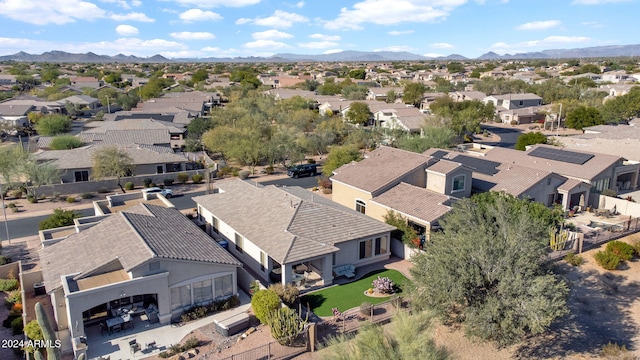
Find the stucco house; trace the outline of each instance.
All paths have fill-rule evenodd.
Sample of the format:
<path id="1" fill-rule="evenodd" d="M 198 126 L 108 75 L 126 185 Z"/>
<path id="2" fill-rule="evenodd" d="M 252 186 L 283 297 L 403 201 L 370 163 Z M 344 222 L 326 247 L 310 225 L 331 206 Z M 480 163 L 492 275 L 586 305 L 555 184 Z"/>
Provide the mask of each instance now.
<path id="1" fill-rule="evenodd" d="M 147 175 L 177 172 L 186 170 L 186 163 L 190 161 L 186 156 L 176 153 L 169 147 L 140 144 L 118 145 L 99 145 L 93 144 L 74 149 L 66 150 L 42 150 L 34 155 L 39 162 L 44 162 L 51 161 L 61 172 L 60 179 L 62 183 L 78 182 L 89 181 L 92 177 L 92 169 L 93 165 L 92 154 L 103 149 L 108 146 L 115 146 L 124 151 L 130 156 L 133 161 L 134 168 L 131 175 Z"/>
<path id="2" fill-rule="evenodd" d="M 28 114 L 30 112 L 35 111 L 36 107 L 33 105 L 10 105 L 0 104 L 0 125 L 14 128 L 21 127 L 25 127 L 29 125 Z"/>
<path id="3" fill-rule="evenodd" d="M 330 285 L 333 281 L 335 269 L 344 265 L 351 265 L 355 268 L 370 263 L 387 260 L 390 255 L 390 234 L 395 228 L 331 201 L 299 187 L 285 187 L 265 186 L 246 181 L 238 180 L 219 183 L 216 193 L 192 198 L 196 202 L 199 218 L 207 224 L 207 231 L 214 237 L 228 242 L 230 252 L 243 262 L 245 267 L 266 283 L 279 281 L 283 284 L 302 281 L 300 273 L 307 273 L 307 277 L 316 279 L 314 286 Z"/>
<path id="4" fill-rule="evenodd" d="M 530 93 L 525 93 L 523 94 L 515 94 L 493 95 L 488 96 L 482 100 L 486 104 L 491 101 L 498 111 L 502 108 L 509 110 L 518 109 L 535 106 L 542 106 L 542 98 L 537 95 Z"/>
<path id="5" fill-rule="evenodd" d="M 175 208 L 146 204 L 140 204 L 125 211 L 101 217 L 95 224 L 86 224 L 60 241 L 40 250 L 42 270 L 46 293 L 50 296 L 59 337 L 68 336 L 74 344 L 81 344 L 78 340 L 86 336 L 85 328 L 112 316 L 112 310 L 124 308 L 144 314 L 147 309 L 149 321 L 170 322 L 172 318 L 179 317 L 183 310 L 194 305 L 205 304 L 237 294 L 237 268 L 242 264 Z M 86 347 L 74 347 L 75 356 L 87 351 Z"/>

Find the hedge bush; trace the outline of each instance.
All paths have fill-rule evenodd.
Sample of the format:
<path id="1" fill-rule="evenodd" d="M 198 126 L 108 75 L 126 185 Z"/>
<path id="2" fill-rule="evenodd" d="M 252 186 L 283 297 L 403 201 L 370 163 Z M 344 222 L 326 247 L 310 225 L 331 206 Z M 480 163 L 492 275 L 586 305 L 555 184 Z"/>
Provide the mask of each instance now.
<path id="1" fill-rule="evenodd" d="M 201 182 L 203 180 L 203 176 L 200 174 L 194 174 L 192 177 L 192 181 L 197 184 Z"/>
<path id="2" fill-rule="evenodd" d="M 238 175 L 241 179 L 247 179 L 249 177 L 250 173 L 248 170 L 243 170 L 239 172 Z"/>
<path id="3" fill-rule="evenodd" d="M 215 301 L 209 305 L 203 306 L 195 306 L 183 312 L 181 316 L 181 321 L 186 322 L 197 319 L 205 317 L 209 315 L 217 312 L 227 310 L 236 307 L 240 305 L 240 301 L 237 294 L 226 299 Z"/>
<path id="4" fill-rule="evenodd" d="M 66 200 L 69 203 L 74 203 L 76 201 L 75 197 L 67 197 Z"/>
<path id="5" fill-rule="evenodd" d="M 583 257 L 572 252 L 570 252 L 564 257 L 564 261 L 574 266 L 578 266 L 584 263 L 584 259 Z"/>
<path id="6" fill-rule="evenodd" d="M 152 179 L 148 178 L 144 178 L 143 181 L 143 185 L 145 188 L 149 188 L 151 183 L 152 183 Z"/>
<path id="7" fill-rule="evenodd" d="M 90 199 L 94 197 L 94 194 L 90 192 L 85 192 L 87 193 L 82 193 L 81 196 L 82 199 Z"/>
<path id="8" fill-rule="evenodd" d="M 616 270 L 620 263 L 620 258 L 613 253 L 608 251 L 598 251 L 594 256 L 597 263 L 605 269 L 610 270 Z"/>
<path id="9" fill-rule="evenodd" d="M 134 188 L 135 187 L 133 182 L 126 182 L 124 185 L 125 190 L 133 190 Z"/>
<path id="10" fill-rule="evenodd" d="M 170 178 L 166 178 L 163 180 L 163 184 L 166 186 L 170 186 L 173 185 L 174 181 L 174 179 Z"/>
<path id="11" fill-rule="evenodd" d="M 16 279 L 0 279 L 0 291 L 6 291 L 4 292 L 12 291 L 18 289 L 19 285 L 18 280 Z"/>
<path id="12" fill-rule="evenodd" d="M 179 173 L 176 175 L 177 181 L 177 182 L 182 184 L 186 183 L 189 179 L 189 175 L 185 173 Z"/>
<path id="13" fill-rule="evenodd" d="M 271 285 L 270 285 L 268 289 L 274 291 L 278 296 L 286 305 L 290 306 L 294 304 L 298 298 L 299 294 L 299 289 L 292 284 L 288 284 L 284 286 L 280 283 L 276 283 Z"/>
<path id="14" fill-rule="evenodd" d="M 275 291 L 271 290 L 260 290 L 254 294 L 251 300 L 251 303 L 254 314 L 259 321 L 266 324 L 271 313 L 275 311 L 281 307 L 281 303 L 280 299 L 278 295 Z"/>
<path id="15" fill-rule="evenodd" d="M 11 321 L 12 336 L 13 335 L 18 335 L 23 333 L 23 320 L 21 316 L 19 316 Z"/>

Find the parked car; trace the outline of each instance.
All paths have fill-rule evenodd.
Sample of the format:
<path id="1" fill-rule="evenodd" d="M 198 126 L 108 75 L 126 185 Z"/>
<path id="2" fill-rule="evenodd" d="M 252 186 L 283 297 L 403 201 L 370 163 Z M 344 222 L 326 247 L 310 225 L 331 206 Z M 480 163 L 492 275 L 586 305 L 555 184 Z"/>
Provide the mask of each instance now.
<path id="1" fill-rule="evenodd" d="M 288 169 L 288 176 L 294 178 L 302 177 L 307 176 L 316 176 L 317 172 L 317 168 L 316 164 L 305 164 L 301 165 L 297 165 L 292 167 Z"/>
<path id="2" fill-rule="evenodd" d="M 148 194 L 151 193 L 158 193 L 162 195 L 166 198 L 171 198 L 175 195 L 171 189 L 162 189 L 158 187 L 152 187 L 150 188 L 145 189 L 142 191 Z"/>

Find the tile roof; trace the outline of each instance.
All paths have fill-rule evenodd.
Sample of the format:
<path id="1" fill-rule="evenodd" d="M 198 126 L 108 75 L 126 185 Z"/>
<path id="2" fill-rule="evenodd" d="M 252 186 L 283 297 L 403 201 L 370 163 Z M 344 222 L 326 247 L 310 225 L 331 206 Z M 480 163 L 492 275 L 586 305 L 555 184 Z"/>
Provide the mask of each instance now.
<path id="1" fill-rule="evenodd" d="M 0 104 L 0 115 L 9 116 L 23 116 L 34 109 L 34 105 L 28 104 L 15 105 L 11 104 Z"/>
<path id="2" fill-rule="evenodd" d="M 392 184 L 411 171 L 420 167 L 426 167 L 426 165 L 431 159 L 431 157 L 399 149 L 383 146 L 369 153 L 363 160 L 344 165 L 335 170 L 331 180 L 349 185 L 370 193 L 374 193 Z"/>
<path id="3" fill-rule="evenodd" d="M 435 172 L 441 174 L 448 174 L 458 169 L 463 166 L 462 164 L 457 162 L 441 159 L 441 160 L 432 165 L 430 165 L 427 169 L 427 171 L 430 171 Z"/>
<path id="4" fill-rule="evenodd" d="M 496 169 L 499 171 L 493 175 L 478 173 L 474 172 L 472 181 L 473 187 L 484 192 L 489 191 L 503 191 L 514 196 L 520 196 L 537 184 L 553 174 L 549 171 L 547 171 L 511 164 L 501 164 Z"/>
<path id="5" fill-rule="evenodd" d="M 402 213 L 403 215 L 410 216 L 428 222 L 432 222 L 437 220 L 447 213 L 451 208 L 451 203 L 456 199 L 430 190 L 405 183 L 400 183 L 389 190 L 378 196 L 373 198 L 372 201 Z"/>
<path id="6" fill-rule="evenodd" d="M 591 185 L 583 182 L 583 181 L 576 179 L 568 178 L 565 182 L 558 187 L 558 190 L 563 191 L 569 191 L 576 187 L 577 186 L 582 186 L 591 187 Z"/>
<path id="7" fill-rule="evenodd" d="M 43 151 L 34 154 L 35 158 L 40 161 L 52 160 L 57 168 L 62 169 L 67 169 L 90 168 L 93 166 L 92 157 L 93 152 L 102 150 L 105 146 L 114 146 L 116 145 L 94 145 L 96 144 L 69 150 L 57 150 Z M 151 164 L 173 162 L 185 162 L 187 159 L 183 156 L 177 154 L 172 151 L 167 151 L 167 147 L 147 146 L 149 145 L 128 144 L 130 145 L 117 146 L 131 156 L 134 165 Z"/>
<path id="8" fill-rule="evenodd" d="M 113 214 L 94 226 L 71 235 L 64 240 L 40 250 L 41 263 L 46 286 L 49 291 L 59 287 L 62 275 L 77 273 L 89 273 L 100 267 L 117 260 L 127 272 L 154 258 L 161 258 L 224 264 L 239 266 L 241 264 L 191 221 L 174 208 L 169 208 L 145 204 L 141 204 L 129 211 Z"/>
<path id="9" fill-rule="evenodd" d="M 192 198 L 197 204 L 210 211 L 218 218 L 267 253 L 275 260 L 284 264 L 338 251 L 334 244 L 394 230 L 393 227 L 315 195 L 308 191 L 297 187 L 283 188 L 272 186 L 265 187 L 241 180 L 220 183 L 220 193 L 196 197 Z"/>

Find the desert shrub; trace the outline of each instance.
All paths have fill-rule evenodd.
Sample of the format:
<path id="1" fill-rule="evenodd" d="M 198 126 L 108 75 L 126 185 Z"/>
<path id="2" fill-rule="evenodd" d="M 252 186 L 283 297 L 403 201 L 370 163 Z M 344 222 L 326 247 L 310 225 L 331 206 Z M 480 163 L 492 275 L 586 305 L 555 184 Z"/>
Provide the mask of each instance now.
<path id="1" fill-rule="evenodd" d="M 564 261 L 574 266 L 578 266 L 584 263 L 584 261 L 583 257 L 572 252 L 570 252 L 564 257 Z"/>
<path id="2" fill-rule="evenodd" d="M 238 177 L 239 175 L 240 170 L 236 168 L 233 168 L 231 172 L 231 175 L 234 177 Z"/>
<path id="3" fill-rule="evenodd" d="M 323 188 L 322 191 L 323 194 L 330 194 L 332 193 L 332 189 L 327 188 Z"/>
<path id="4" fill-rule="evenodd" d="M 41 329 L 37 321 L 38 320 L 31 320 L 24 328 L 24 333 L 27 335 L 29 339 L 36 340 L 44 340 L 44 337 Z"/>
<path id="5" fill-rule="evenodd" d="M 30 194 L 28 194 L 27 197 L 28 202 L 31 203 L 37 203 L 38 201 L 38 200 L 34 195 Z"/>
<path id="6" fill-rule="evenodd" d="M 106 187 L 102 187 L 98 189 L 98 193 L 108 193 L 109 191 Z"/>
<path id="7" fill-rule="evenodd" d="M 170 186 L 173 185 L 174 181 L 174 179 L 170 178 L 166 178 L 163 180 L 163 184 L 166 186 Z"/>
<path id="8" fill-rule="evenodd" d="M 85 192 L 87 193 L 82 193 L 81 196 L 82 199 L 90 199 L 94 197 L 94 194 L 90 192 Z"/>
<path id="9" fill-rule="evenodd" d="M 178 345 L 178 344 L 170 346 L 169 349 L 158 354 L 159 358 L 168 358 L 186 351 L 190 350 L 199 346 L 200 342 L 196 337 L 192 337 L 187 339 L 183 345 Z"/>
<path id="10" fill-rule="evenodd" d="M 289 346 L 293 345 L 296 335 L 303 331 L 305 322 L 301 320 L 295 311 L 287 307 L 281 307 L 269 315 L 269 321 L 272 337 L 282 345 Z"/>
<path id="11" fill-rule="evenodd" d="M 630 245 L 624 242 L 620 241 L 610 241 L 606 246 L 606 251 L 610 252 L 614 254 L 619 257 L 623 261 L 628 261 L 632 259 L 635 252 L 635 249 Z"/>
<path id="12" fill-rule="evenodd" d="M 511 120 L 510 123 L 513 127 L 514 126 L 518 125 L 518 121 L 516 120 Z"/>
<path id="13" fill-rule="evenodd" d="M 5 299 L 5 303 L 10 307 L 8 308 L 13 308 L 15 304 L 20 303 L 22 303 L 21 293 L 20 290 L 16 289 L 12 291 L 11 291 L 7 297 Z M 21 310 L 16 313 L 21 314 Z"/>
<path id="14" fill-rule="evenodd" d="M 203 176 L 200 174 L 194 174 L 192 177 L 192 181 L 197 184 L 198 183 L 199 183 L 203 180 Z"/>
<path id="15" fill-rule="evenodd" d="M 600 193 L 604 196 L 615 197 L 618 195 L 616 190 L 612 189 L 605 189 Z"/>
<path id="16" fill-rule="evenodd" d="M 239 171 L 238 176 L 242 179 L 247 179 L 249 177 L 250 173 L 248 170 L 241 170 L 243 171 Z"/>
<path id="17" fill-rule="evenodd" d="M 15 190 L 11 191 L 11 197 L 18 199 L 22 198 L 23 192 L 24 191 L 17 189 L 19 190 Z"/>
<path id="18" fill-rule="evenodd" d="M 18 289 L 19 285 L 18 280 L 14 278 L 15 279 L 0 279 L 0 291 L 12 291 Z"/>
<path id="19" fill-rule="evenodd" d="M 368 302 L 362 302 L 359 308 L 361 314 L 365 316 L 370 316 L 371 314 L 372 304 Z"/>
<path id="20" fill-rule="evenodd" d="M 17 208 L 17 204 L 15 202 L 11 202 L 7 204 L 6 207 L 12 209 Z"/>
<path id="21" fill-rule="evenodd" d="M 262 323 L 267 323 L 269 315 L 276 310 L 281 307 L 281 303 L 280 299 L 275 291 L 271 290 L 260 290 L 254 294 L 251 300 L 251 303 L 254 314 L 258 320 Z"/>
<path id="22" fill-rule="evenodd" d="M 269 175 L 274 173 L 274 167 L 271 165 L 270 165 L 265 168 L 265 173 Z"/>
<path id="23" fill-rule="evenodd" d="M 599 265 L 608 270 L 613 270 L 617 269 L 620 263 L 620 258 L 614 254 L 608 251 L 598 251 L 594 256 L 594 258 Z"/>
<path id="24" fill-rule="evenodd" d="M 179 173 L 176 175 L 177 181 L 177 182 L 183 184 L 187 182 L 189 178 L 189 175 L 185 173 Z"/>
<path id="25" fill-rule="evenodd" d="M 145 188 L 149 188 L 151 183 L 152 183 L 152 179 L 148 178 L 144 178 L 143 181 L 143 185 Z"/>
<path id="26" fill-rule="evenodd" d="M 12 320 L 11 323 L 12 334 L 14 335 L 18 335 L 23 333 L 23 320 L 21 316 L 19 316 Z"/>
<path id="27" fill-rule="evenodd" d="M 602 358 L 610 359 L 623 360 L 634 360 L 638 358 L 627 349 L 625 345 L 620 346 L 616 343 L 609 342 L 608 344 L 603 346 L 601 350 L 601 354 L 600 354 Z"/>
<path id="28" fill-rule="evenodd" d="M 316 160 L 312 158 L 308 159 L 307 158 L 307 163 L 310 164 L 316 164 Z"/>
<path id="29" fill-rule="evenodd" d="M 232 173 L 233 169 L 233 168 L 226 166 L 219 169 L 218 168 L 217 174 L 219 177 L 223 177 Z"/>
<path id="30" fill-rule="evenodd" d="M 124 185 L 125 190 L 133 190 L 135 186 L 133 182 L 126 182 Z"/>
<path id="31" fill-rule="evenodd" d="M 71 210 L 55 209 L 53 214 L 46 219 L 39 223 L 39 230 L 43 230 L 72 225 L 74 224 L 74 219 L 80 216 L 79 214 Z"/>
<path id="32" fill-rule="evenodd" d="M 183 312 L 181 316 L 181 321 L 186 322 L 205 317 L 211 314 L 221 311 L 230 309 L 236 307 L 240 305 L 239 296 L 235 295 L 228 298 L 220 300 L 215 301 L 207 306 L 194 306 Z"/>
<path id="33" fill-rule="evenodd" d="M 4 255 L 0 255 L 0 265 L 3 265 L 11 263 L 12 261 L 10 257 Z"/>
<path id="34" fill-rule="evenodd" d="M 325 176 L 321 176 L 317 178 L 318 185 L 320 188 L 327 189 L 331 189 L 332 187 L 332 183 L 329 177 Z"/>
<path id="35" fill-rule="evenodd" d="M 76 201 L 75 197 L 67 197 L 66 200 L 69 203 L 74 203 Z"/>
<path id="36" fill-rule="evenodd" d="M 268 289 L 273 291 L 277 294 L 281 301 L 285 303 L 286 305 L 290 306 L 294 304 L 298 298 L 299 294 L 299 289 L 292 284 L 288 284 L 284 287 L 281 283 L 271 284 Z"/>
<path id="37" fill-rule="evenodd" d="M 83 143 L 81 139 L 75 136 L 71 135 L 61 135 L 53 138 L 50 144 L 50 148 L 53 150 L 63 150 L 72 149 L 80 147 Z"/>

